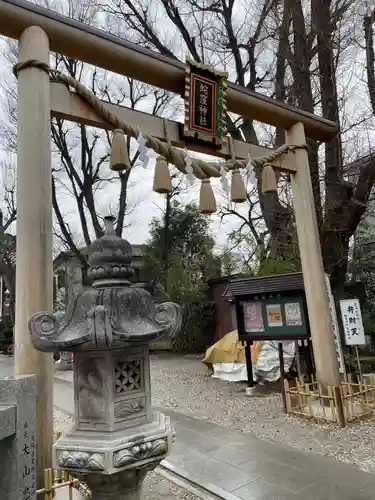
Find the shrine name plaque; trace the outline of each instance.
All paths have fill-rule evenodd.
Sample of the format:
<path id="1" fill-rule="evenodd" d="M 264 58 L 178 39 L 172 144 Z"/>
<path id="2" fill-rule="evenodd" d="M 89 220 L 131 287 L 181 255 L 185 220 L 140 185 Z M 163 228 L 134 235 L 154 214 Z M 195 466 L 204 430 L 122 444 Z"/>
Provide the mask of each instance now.
<path id="1" fill-rule="evenodd" d="M 188 60 L 186 65 L 185 86 L 185 115 L 184 136 L 195 140 L 211 142 L 215 146 L 221 148 L 223 138 L 226 134 L 226 115 L 227 109 L 226 102 L 227 80 L 227 74 L 223 72 L 219 72 L 207 66 Z"/>

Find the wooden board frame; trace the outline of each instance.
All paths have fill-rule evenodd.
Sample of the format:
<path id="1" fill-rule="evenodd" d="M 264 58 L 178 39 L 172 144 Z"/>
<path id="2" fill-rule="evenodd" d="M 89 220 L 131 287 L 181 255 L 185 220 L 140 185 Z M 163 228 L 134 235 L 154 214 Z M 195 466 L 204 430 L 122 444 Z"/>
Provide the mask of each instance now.
<path id="1" fill-rule="evenodd" d="M 227 129 L 226 125 L 227 107 L 226 101 L 228 73 L 215 70 L 207 65 L 200 64 L 188 58 L 186 63 L 185 86 L 185 92 L 184 96 L 185 110 L 184 136 L 190 138 L 195 141 L 199 140 L 211 143 L 215 149 L 222 147 L 224 135 L 226 136 Z M 192 116 L 193 111 L 192 94 L 194 85 L 192 79 L 194 74 L 199 78 L 206 77 L 211 84 L 215 87 L 215 94 L 212 98 L 213 127 L 212 133 L 206 133 L 199 130 L 194 127 Z"/>
<path id="2" fill-rule="evenodd" d="M 306 340 L 310 338 L 310 331 L 306 301 L 304 292 L 298 290 L 288 291 L 272 294 L 272 298 L 266 296 L 271 294 L 260 293 L 256 296 L 252 295 L 240 296 L 235 296 L 235 307 L 236 311 L 239 340 L 243 342 L 264 341 L 264 340 L 277 341 Z M 283 307 L 281 307 L 282 317 L 284 325 L 279 327 L 270 327 L 266 324 L 265 309 L 267 305 L 276 304 L 282 306 L 289 302 L 299 302 L 301 310 L 302 326 L 287 326 Z M 258 302 L 262 304 L 262 313 L 264 328 L 264 332 L 247 332 L 245 326 L 244 319 L 243 304 L 247 302 Z"/>

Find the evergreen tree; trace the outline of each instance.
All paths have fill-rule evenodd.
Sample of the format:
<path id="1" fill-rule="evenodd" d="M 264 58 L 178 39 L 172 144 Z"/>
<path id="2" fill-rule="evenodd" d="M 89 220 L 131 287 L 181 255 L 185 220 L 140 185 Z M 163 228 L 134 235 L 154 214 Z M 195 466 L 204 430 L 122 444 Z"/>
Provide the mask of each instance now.
<path id="1" fill-rule="evenodd" d="M 183 206 L 178 201 L 173 201 L 170 206 L 170 210 L 167 227 L 165 227 L 165 219 L 153 219 L 150 228 L 150 239 L 145 250 L 146 272 L 154 281 L 157 286 L 157 294 L 160 298 L 174 301 L 182 307 L 183 317 L 183 325 L 181 330 L 174 340 L 174 348 L 179 351 L 203 351 L 211 342 L 213 311 L 213 305 L 208 296 L 207 280 L 220 274 L 221 266 L 221 259 L 213 254 L 215 242 L 209 232 L 209 223 L 194 204 Z"/>

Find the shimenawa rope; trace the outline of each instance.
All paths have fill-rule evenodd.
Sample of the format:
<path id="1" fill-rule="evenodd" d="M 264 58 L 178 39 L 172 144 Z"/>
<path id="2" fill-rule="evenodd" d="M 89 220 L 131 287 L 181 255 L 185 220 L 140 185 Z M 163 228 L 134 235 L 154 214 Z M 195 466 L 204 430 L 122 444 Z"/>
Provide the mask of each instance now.
<path id="1" fill-rule="evenodd" d="M 78 95 L 87 101 L 91 106 L 104 120 L 112 125 L 114 129 L 122 129 L 126 135 L 130 136 L 137 139 L 140 131 L 121 120 L 116 114 L 109 110 L 107 106 L 86 87 L 81 83 L 72 77 L 58 70 L 53 69 L 47 64 L 34 59 L 30 59 L 14 65 L 13 70 L 14 75 L 18 77 L 20 71 L 31 67 L 38 68 L 46 72 L 53 82 L 62 83 L 69 87 L 74 89 Z M 166 158 L 167 162 L 175 165 L 181 173 L 186 173 L 185 157 L 185 153 L 174 147 L 169 143 L 165 143 L 154 137 L 147 134 L 143 134 L 146 141 L 146 147 L 153 149 L 157 154 Z M 235 160 L 235 165 L 232 159 L 221 163 L 207 162 L 196 158 L 192 158 L 192 164 L 194 175 L 200 179 L 208 179 L 211 177 L 220 178 L 220 169 L 224 166 L 228 171 L 236 168 L 247 168 L 247 162 L 240 160 Z M 289 145 L 285 144 L 274 150 L 268 155 L 263 157 L 251 159 L 253 166 L 260 168 L 276 159 L 281 155 L 287 152 L 303 148 L 305 149 L 307 145 Z"/>

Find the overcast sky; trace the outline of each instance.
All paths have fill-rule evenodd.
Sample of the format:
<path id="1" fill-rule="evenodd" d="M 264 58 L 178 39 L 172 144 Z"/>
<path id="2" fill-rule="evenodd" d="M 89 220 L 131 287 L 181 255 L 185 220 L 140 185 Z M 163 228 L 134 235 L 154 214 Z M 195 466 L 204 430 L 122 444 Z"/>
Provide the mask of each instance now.
<path id="1" fill-rule="evenodd" d="M 343 138 L 344 157 L 346 162 L 352 161 L 373 150 L 375 143 L 374 120 L 369 108 L 368 91 L 366 83 L 364 52 L 358 44 L 352 43 L 346 51 L 338 71 L 338 84 L 340 93 L 345 101 L 341 119 Z M 149 224 L 153 216 L 161 216 L 165 200 L 164 196 L 152 192 L 153 172 L 153 161 L 146 170 L 138 166 L 132 174 L 132 187 L 129 194 L 129 200 L 131 204 L 137 202 L 136 208 L 126 221 L 129 225 L 124 231 L 124 236 L 133 244 L 143 243 L 147 240 Z M 221 224 L 218 216 L 211 216 L 211 222 L 212 232 L 220 248 L 225 244 L 228 232 L 239 226 L 236 218 L 227 218 L 225 224 Z M 118 198 L 119 184 L 116 183 L 96 193 L 100 214 L 105 216 L 107 208 Z M 83 238 L 79 237 L 80 227 L 77 215 L 71 200 L 67 195 L 63 197 L 63 211 L 77 236 L 78 241 Z M 0 83 L 6 81 L 12 81 L 11 67 L 0 56 Z M 196 181 L 194 186 L 189 189 L 188 193 L 182 196 L 182 201 L 186 202 L 191 201 L 198 203 L 199 197 L 199 181 Z M 213 181 L 217 201 L 219 206 L 223 199 L 219 181 Z M 246 211 L 247 206 L 242 205 L 239 210 Z M 176 36 L 174 40 L 180 44 L 180 38 Z M 102 169 L 108 169 L 108 165 L 104 165 Z M 171 27 L 165 23 L 166 30 Z M 172 116 L 176 120 L 182 117 Z M 185 55 L 181 53 L 181 60 Z M 144 111 L 150 111 L 147 107 Z M 160 16 L 162 11 L 159 9 Z"/>
<path id="2" fill-rule="evenodd" d="M 165 204 L 165 197 L 152 191 L 154 168 L 154 153 L 150 151 L 151 161 L 145 170 L 141 165 L 134 169 L 131 175 L 131 188 L 129 192 L 129 203 L 136 206 L 125 222 L 129 226 L 124 229 L 123 236 L 134 244 L 146 243 L 149 233 L 149 223 L 154 216 L 161 217 L 163 208 Z M 236 219 L 227 218 L 222 224 L 218 215 L 210 216 L 212 233 L 217 243 L 218 248 L 222 248 L 227 240 L 227 234 L 238 224 Z M 96 201 L 101 215 L 105 215 L 111 205 L 118 199 L 119 183 L 116 182 L 95 193 Z M 82 240 L 79 220 L 75 206 L 68 194 L 60 195 L 63 211 L 76 236 L 77 241 Z M 12 82 L 13 77 L 10 65 L 4 58 L 0 56 L 0 93 L 4 94 L 8 82 Z M 199 203 L 199 191 L 200 183 L 197 179 L 193 186 L 189 187 L 188 191 L 182 194 L 179 198 L 183 203 L 192 202 Z M 225 202 L 225 198 L 221 189 L 219 180 L 214 180 L 213 184 L 218 205 Z M 0 150 L 0 160 L 6 160 L 8 156 L 4 150 Z M 8 176 L 7 171 L 1 171 L 3 184 Z M 4 41 L 0 40 L 0 48 L 4 50 L 6 45 Z M 109 169 L 109 165 L 105 164 L 102 169 Z M 147 103 L 144 111 L 147 111 Z M 3 193 L 1 193 L 2 198 L 3 202 Z"/>

